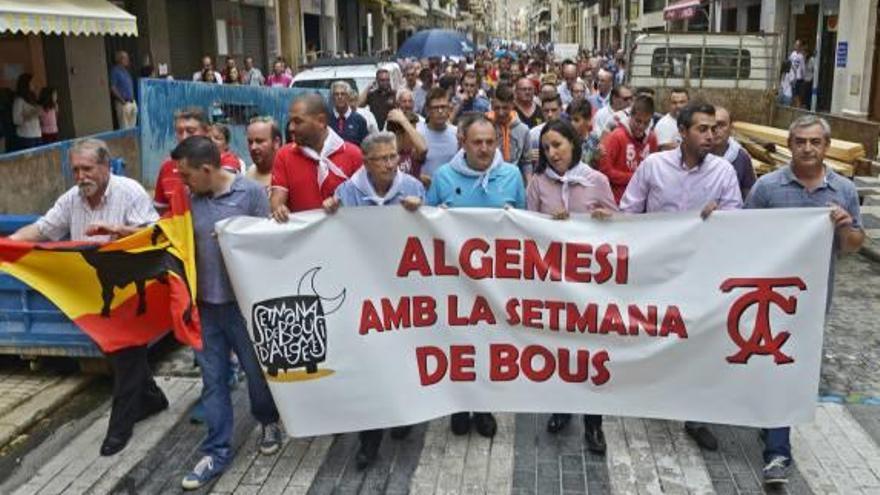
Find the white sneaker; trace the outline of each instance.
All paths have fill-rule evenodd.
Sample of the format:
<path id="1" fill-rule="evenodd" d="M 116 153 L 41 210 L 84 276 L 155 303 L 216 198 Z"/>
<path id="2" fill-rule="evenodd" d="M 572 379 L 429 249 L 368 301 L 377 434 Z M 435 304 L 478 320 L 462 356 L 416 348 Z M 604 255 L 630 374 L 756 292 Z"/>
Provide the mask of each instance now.
<path id="1" fill-rule="evenodd" d="M 779 485 L 788 483 L 788 471 L 789 459 L 783 456 L 774 456 L 764 467 L 762 471 L 764 483 L 768 485 Z"/>
<path id="2" fill-rule="evenodd" d="M 186 490 L 194 490 L 199 488 L 218 476 L 224 471 L 226 467 L 216 462 L 212 456 L 204 456 L 196 465 L 191 472 L 184 477 L 181 484 L 182 488 Z"/>

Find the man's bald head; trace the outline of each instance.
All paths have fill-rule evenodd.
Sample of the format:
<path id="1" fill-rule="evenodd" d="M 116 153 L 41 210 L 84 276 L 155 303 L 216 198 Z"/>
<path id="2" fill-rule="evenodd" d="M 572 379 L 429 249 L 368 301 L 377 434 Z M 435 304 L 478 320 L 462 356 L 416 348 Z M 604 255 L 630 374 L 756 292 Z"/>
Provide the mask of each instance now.
<path id="1" fill-rule="evenodd" d="M 320 150 L 327 132 L 327 124 L 329 120 L 328 111 L 323 97 L 317 94 L 310 94 L 294 100 L 289 110 L 289 122 L 294 132 L 294 139 L 298 145 Z"/>
<path id="2" fill-rule="evenodd" d="M 598 89 L 601 94 L 608 94 L 609 91 L 611 91 L 613 84 L 613 75 L 608 71 L 604 69 L 600 69 L 598 73 L 597 78 L 598 85 Z"/>
<path id="3" fill-rule="evenodd" d="M 574 63 L 568 62 L 562 66 L 562 76 L 568 86 L 572 85 L 576 82 L 577 78 L 577 67 Z"/>
<path id="4" fill-rule="evenodd" d="M 290 109 L 290 113 L 293 113 L 293 110 L 296 105 L 300 105 L 303 113 L 310 116 L 317 117 L 322 115 L 326 118 L 328 118 L 326 104 L 324 99 L 320 94 L 314 93 L 316 94 L 309 94 L 295 99 L 292 103 Z"/>

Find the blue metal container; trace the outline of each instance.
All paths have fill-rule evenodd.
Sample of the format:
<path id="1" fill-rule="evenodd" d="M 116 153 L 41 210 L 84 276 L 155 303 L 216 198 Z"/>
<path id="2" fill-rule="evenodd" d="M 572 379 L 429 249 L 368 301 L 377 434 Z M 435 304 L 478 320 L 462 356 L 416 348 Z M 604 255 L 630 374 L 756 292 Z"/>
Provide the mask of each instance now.
<path id="1" fill-rule="evenodd" d="M 37 356 L 62 356 L 82 358 L 103 356 L 96 344 L 61 312 L 56 306 L 39 293 L 17 279 L 4 273 L 0 273 L 0 354 L 10 354 L 28 357 Z M 9 235 L 21 227 L 32 223 L 39 217 L 30 215 L 0 215 L 0 235 Z"/>

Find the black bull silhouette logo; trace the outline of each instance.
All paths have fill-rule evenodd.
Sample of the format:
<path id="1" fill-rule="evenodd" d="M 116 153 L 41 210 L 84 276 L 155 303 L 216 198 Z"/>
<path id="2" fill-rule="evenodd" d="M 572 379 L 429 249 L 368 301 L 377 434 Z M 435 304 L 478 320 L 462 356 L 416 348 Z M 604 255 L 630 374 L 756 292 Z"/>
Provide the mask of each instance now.
<path id="1" fill-rule="evenodd" d="M 109 319 L 115 288 L 121 289 L 132 283 L 135 284 L 138 298 L 137 315 L 145 314 L 147 309 L 146 292 L 147 281 L 154 280 L 167 285 L 169 274 L 174 274 L 180 277 L 189 293 L 189 287 L 184 265 L 181 260 L 164 249 L 140 252 L 110 251 L 100 251 L 89 245 L 59 249 L 65 251 L 77 251 L 89 265 L 95 269 L 102 291 L 102 303 L 101 316 Z M 192 298 L 188 297 L 188 306 L 183 315 L 184 322 L 190 323 L 192 316 Z M 162 232 L 158 226 L 154 226 L 151 241 L 155 246 Z"/>
<path id="2" fill-rule="evenodd" d="M 286 371 L 304 366 L 308 373 L 316 373 L 318 364 L 326 359 L 327 339 L 326 316 L 338 310 L 345 300 L 346 292 L 344 288 L 336 297 L 328 298 L 321 297 L 315 288 L 315 276 L 321 267 L 316 267 L 307 271 L 299 281 L 296 295 L 275 298 L 257 302 L 252 307 L 252 326 L 253 340 L 258 360 L 271 376 L 277 376 L 279 370 Z M 309 280 L 310 294 L 302 294 L 305 280 Z"/>

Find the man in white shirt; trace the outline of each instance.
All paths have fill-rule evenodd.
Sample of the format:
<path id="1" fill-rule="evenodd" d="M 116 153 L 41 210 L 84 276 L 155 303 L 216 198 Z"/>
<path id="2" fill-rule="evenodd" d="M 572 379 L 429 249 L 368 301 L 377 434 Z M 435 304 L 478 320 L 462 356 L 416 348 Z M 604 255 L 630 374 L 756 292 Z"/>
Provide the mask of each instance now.
<path id="1" fill-rule="evenodd" d="M 573 100 L 572 87 L 576 82 L 582 82 L 577 75 L 577 67 L 572 61 L 567 61 L 562 68 L 562 75 L 564 82 L 559 85 L 557 89 L 564 108 Z"/>
<path id="2" fill-rule="evenodd" d="M 598 110 L 610 104 L 611 91 L 613 86 L 613 74 L 605 69 L 600 69 L 596 77 L 597 87 L 595 93 L 589 97 L 591 105 Z"/>
<path id="3" fill-rule="evenodd" d="M 360 96 L 355 88 L 351 88 L 350 95 L 350 102 L 351 108 L 365 119 L 367 123 L 368 135 L 373 135 L 380 132 L 376 118 L 368 106 L 359 107 L 358 104 L 360 100 Z"/>
<path id="4" fill-rule="evenodd" d="M 70 165 L 76 185 L 60 196 L 51 209 L 33 224 L 23 227 L 9 237 L 13 240 L 28 242 L 58 241 L 67 238 L 74 241 L 104 242 L 129 235 L 158 220 L 159 216 L 145 190 L 137 181 L 125 177 L 110 175 L 110 152 L 105 142 L 94 139 L 84 139 L 73 144 L 69 150 Z M 148 345 L 137 345 L 123 348 L 106 354 L 114 371 L 113 398 L 107 432 L 100 448 L 101 456 L 113 455 L 125 448 L 131 437 L 135 423 L 168 408 L 167 398 L 155 382 L 147 360 Z"/>
<path id="5" fill-rule="evenodd" d="M 593 128 L 592 132 L 597 138 L 601 139 L 604 134 L 614 128 L 614 113 L 624 110 L 632 105 L 634 98 L 633 90 L 628 86 L 618 86 L 611 90 L 611 104 L 603 107 L 596 112 L 593 118 Z"/>
<path id="6" fill-rule="evenodd" d="M 449 123 L 449 118 L 451 107 L 448 95 L 442 88 L 433 88 L 426 98 L 425 108 L 428 116 L 426 122 L 417 124 L 416 129 L 425 139 L 427 143 L 427 153 L 421 171 L 422 176 L 432 177 L 434 172 L 443 165 L 449 162 L 460 148 L 457 133 L 457 128 Z"/>
<path id="7" fill-rule="evenodd" d="M 805 57 L 804 76 L 803 81 L 801 84 L 801 103 L 803 107 L 809 109 L 811 106 L 812 101 L 813 79 L 815 68 L 815 53 L 809 52 L 804 48 Z"/>
<path id="8" fill-rule="evenodd" d="M 397 108 L 401 110 L 405 113 L 412 113 L 416 114 L 419 122 L 425 122 L 425 118 L 415 113 L 415 101 L 413 91 L 406 88 L 401 88 L 397 90 L 396 98 Z"/>
<path id="9" fill-rule="evenodd" d="M 670 150 L 677 148 L 680 143 L 681 139 L 677 121 L 680 110 L 686 106 L 689 102 L 689 94 L 686 88 L 671 88 L 669 98 L 669 112 L 662 118 L 657 123 L 654 129 L 660 151 Z"/>
<path id="10" fill-rule="evenodd" d="M 791 72 L 793 76 L 794 84 L 793 89 L 794 101 L 793 106 L 801 106 L 801 101 L 802 87 L 804 83 L 806 64 L 802 39 L 796 39 L 793 50 L 789 56 L 789 61 L 791 65 Z"/>
<path id="11" fill-rule="evenodd" d="M 213 64 L 212 57 L 208 55 L 202 56 L 202 69 L 197 71 L 193 75 L 192 80 L 198 82 L 215 82 L 218 84 L 223 84 L 223 78 L 221 74 L 215 70 Z M 215 81 L 203 81 L 203 73 L 206 71 L 211 71 L 214 75 Z"/>
<path id="12" fill-rule="evenodd" d="M 265 78 L 260 69 L 255 67 L 253 57 L 248 56 L 244 59 L 245 67 L 243 84 L 251 86 L 263 86 L 265 82 Z"/>

